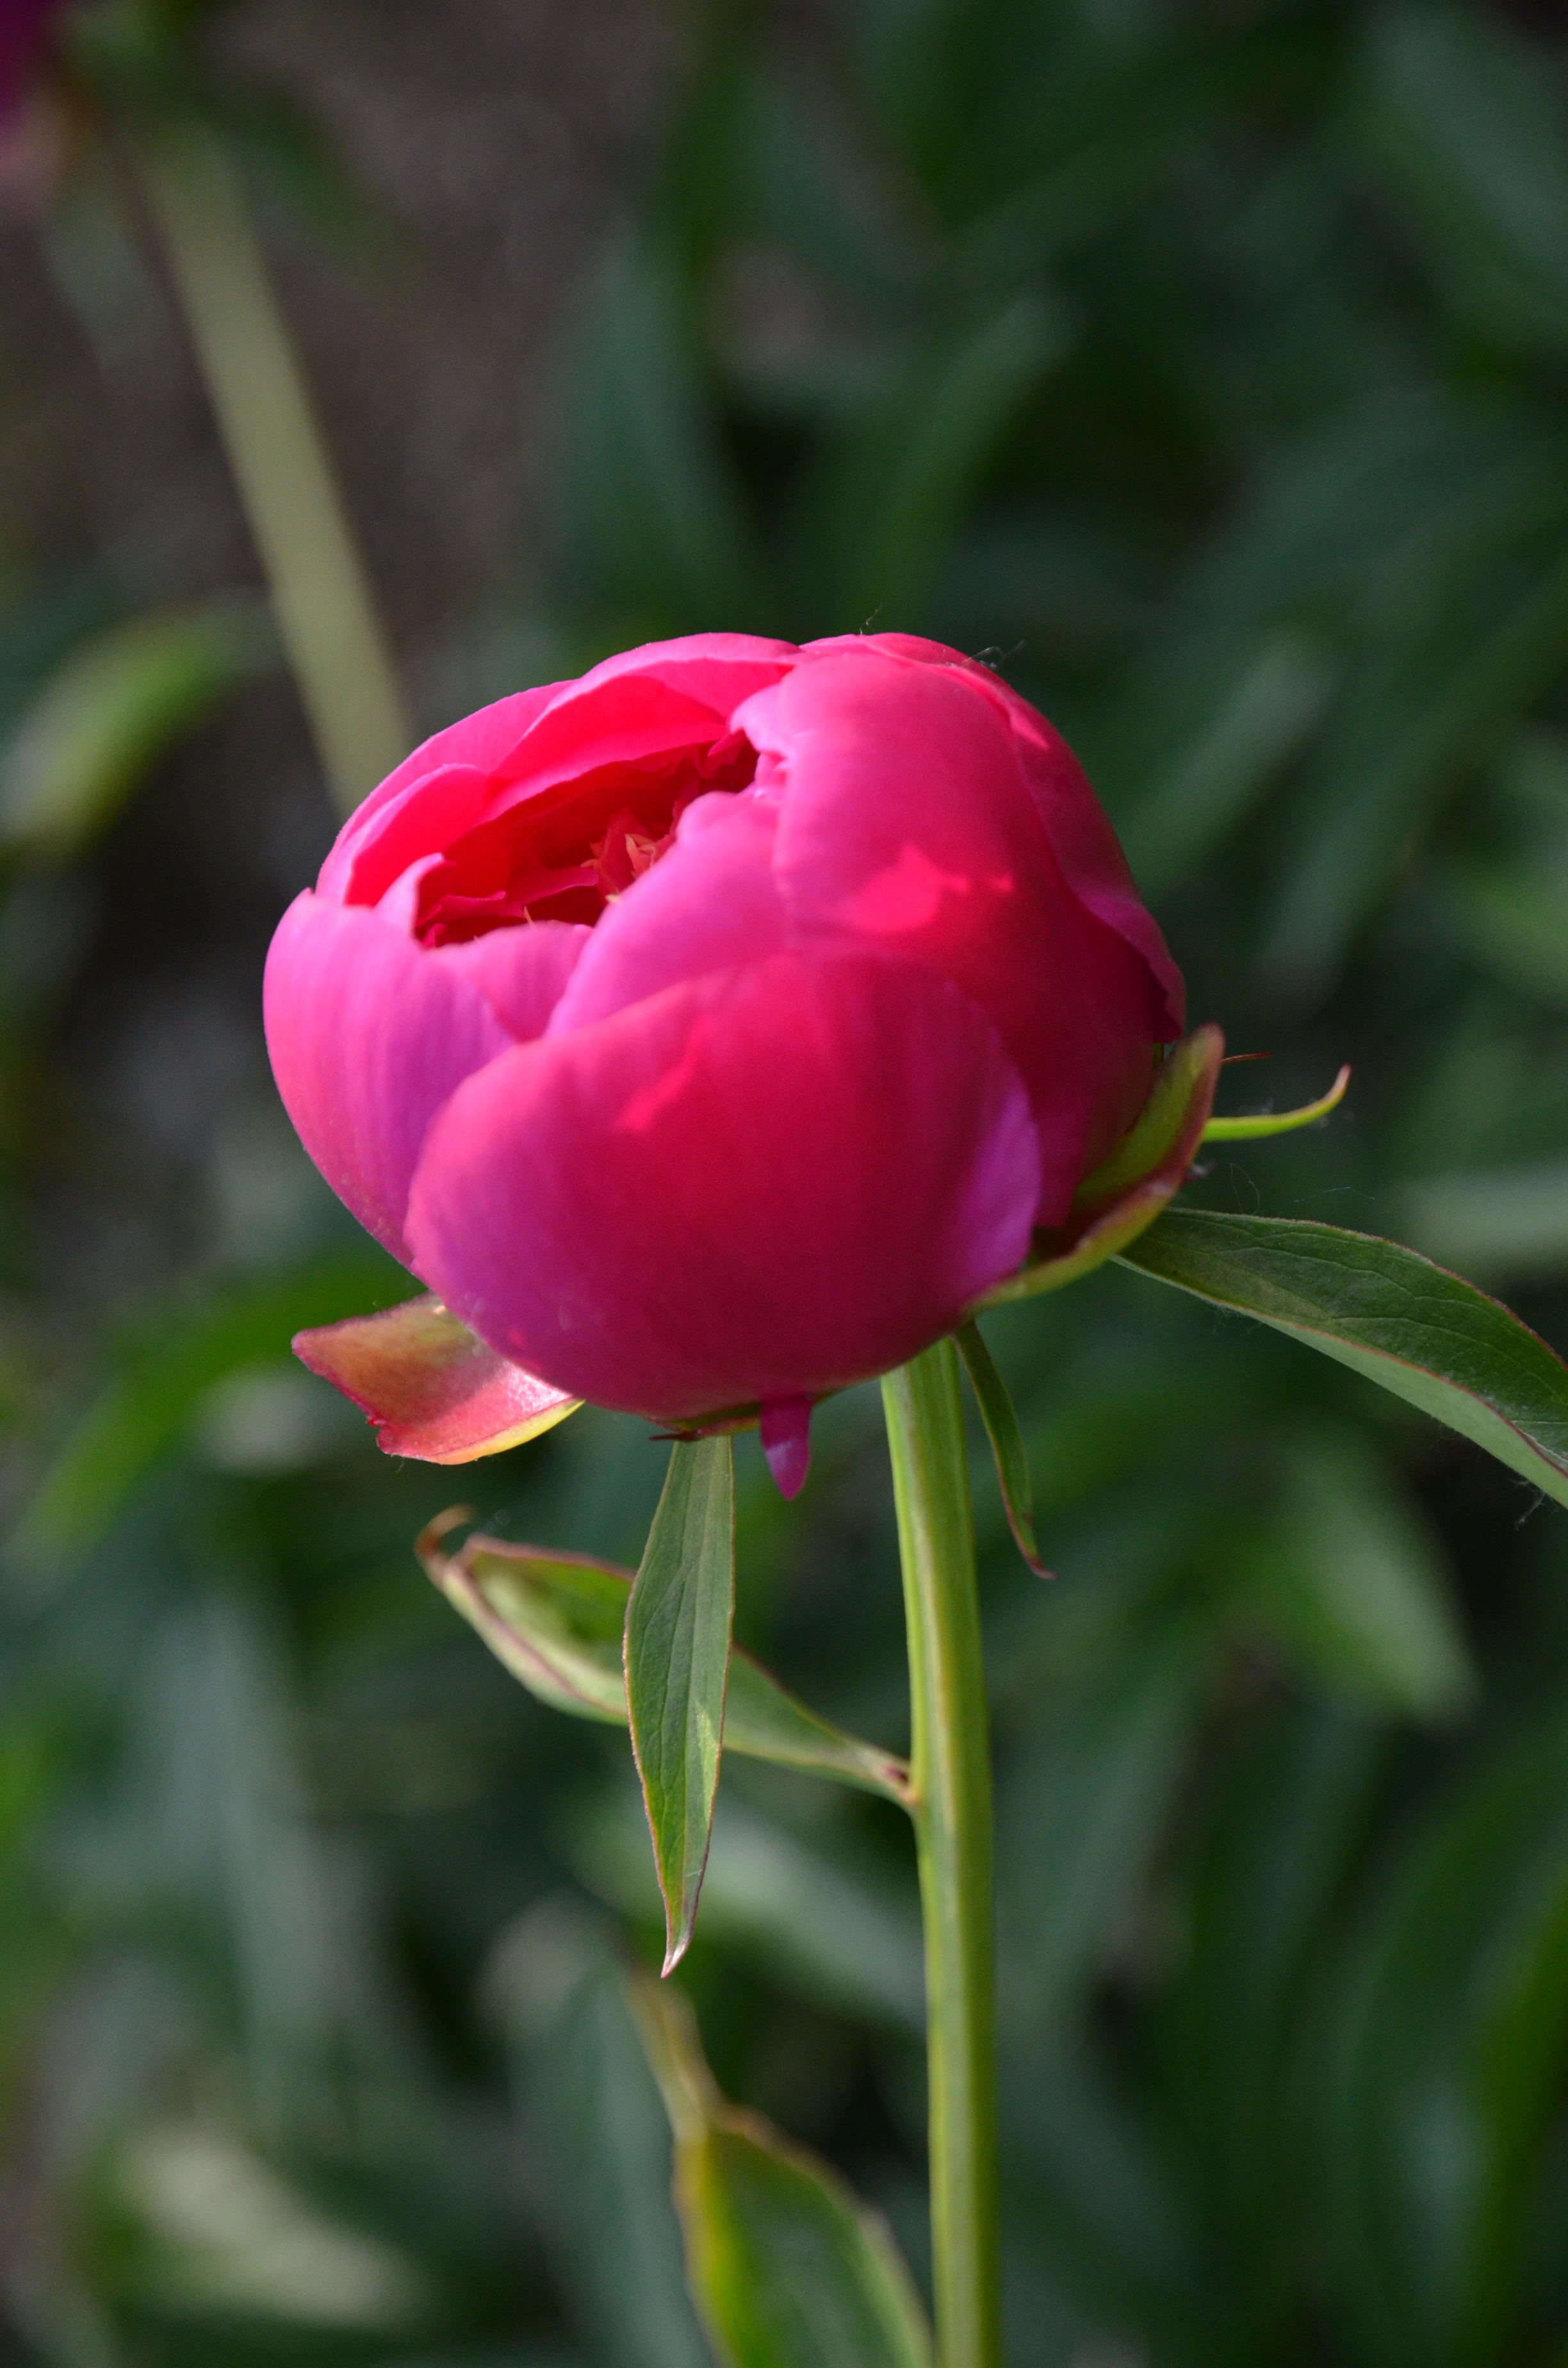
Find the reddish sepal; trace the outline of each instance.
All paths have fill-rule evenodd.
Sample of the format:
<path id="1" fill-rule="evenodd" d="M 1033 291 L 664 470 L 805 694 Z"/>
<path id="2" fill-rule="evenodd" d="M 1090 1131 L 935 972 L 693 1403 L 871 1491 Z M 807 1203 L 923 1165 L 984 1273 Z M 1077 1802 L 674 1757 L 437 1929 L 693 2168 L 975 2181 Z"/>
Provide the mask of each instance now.
<path id="1" fill-rule="evenodd" d="M 581 1401 L 508 1361 L 484 1345 L 433 1295 L 422 1294 L 383 1312 L 300 1332 L 290 1344 L 301 1362 L 348 1397 L 374 1423 L 382 1452 L 438 1463 L 460 1463 L 494 1454 L 536 1436 L 573 1412 Z"/>

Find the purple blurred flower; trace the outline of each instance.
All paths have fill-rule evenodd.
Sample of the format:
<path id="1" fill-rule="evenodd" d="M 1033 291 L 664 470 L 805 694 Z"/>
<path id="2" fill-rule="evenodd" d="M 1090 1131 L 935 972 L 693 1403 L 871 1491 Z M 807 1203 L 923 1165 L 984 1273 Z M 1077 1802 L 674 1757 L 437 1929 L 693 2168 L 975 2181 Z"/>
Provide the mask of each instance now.
<path id="1" fill-rule="evenodd" d="M 48 20 L 60 6 L 60 0 L 0 0 L 0 125 L 13 113 L 24 89 L 28 71 L 42 45 Z"/>

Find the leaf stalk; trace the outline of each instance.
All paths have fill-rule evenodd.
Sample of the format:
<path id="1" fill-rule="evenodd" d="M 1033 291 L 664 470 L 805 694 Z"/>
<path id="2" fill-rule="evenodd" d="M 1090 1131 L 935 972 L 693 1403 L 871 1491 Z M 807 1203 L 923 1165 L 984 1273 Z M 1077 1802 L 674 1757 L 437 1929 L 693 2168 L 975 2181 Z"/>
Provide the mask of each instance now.
<path id="1" fill-rule="evenodd" d="M 413 736 L 360 553 L 295 348 L 237 179 L 216 140 L 191 127 L 144 142 L 140 160 L 142 181 L 229 461 L 264 567 L 279 632 L 337 809 L 347 814 L 407 754 Z"/>

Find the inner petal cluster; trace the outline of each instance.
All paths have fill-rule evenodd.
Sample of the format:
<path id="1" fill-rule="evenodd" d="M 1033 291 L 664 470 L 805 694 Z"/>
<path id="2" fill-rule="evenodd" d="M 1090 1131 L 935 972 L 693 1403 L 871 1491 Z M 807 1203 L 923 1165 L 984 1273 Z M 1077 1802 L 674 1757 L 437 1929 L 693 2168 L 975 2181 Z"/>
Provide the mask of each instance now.
<path id="1" fill-rule="evenodd" d="M 609 764 L 523 800 L 457 837 L 420 875 L 413 931 L 423 946 L 437 948 L 468 941 L 499 928 L 545 919 L 594 926 L 613 902 L 667 851 L 682 814 L 697 798 L 714 791 L 739 792 L 752 784 L 757 754 L 744 735 L 732 732 L 714 743 L 677 749 L 653 761 Z"/>

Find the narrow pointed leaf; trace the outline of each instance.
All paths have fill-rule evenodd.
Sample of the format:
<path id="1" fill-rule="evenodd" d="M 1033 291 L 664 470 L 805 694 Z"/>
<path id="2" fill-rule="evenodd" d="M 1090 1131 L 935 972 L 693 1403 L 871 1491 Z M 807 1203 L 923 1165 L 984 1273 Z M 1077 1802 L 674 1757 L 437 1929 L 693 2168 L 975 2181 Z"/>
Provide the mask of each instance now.
<path id="1" fill-rule="evenodd" d="M 278 662 L 277 645 L 263 603 L 251 595 L 220 595 L 124 620 L 75 647 L 46 682 L 10 733 L 0 762 L 0 848 L 53 862 L 70 859 L 108 823 L 165 751 L 233 691 Z"/>
<path id="2" fill-rule="evenodd" d="M 1462 1280 L 1400 1245 L 1311 1222 L 1179 1209 L 1169 1212 L 1122 1256 L 1126 1264 L 1215 1304 L 1253 1316 L 1352 1368 L 1464 1435 L 1560 1503 L 1568 1504 L 1568 1367 L 1508 1309 Z"/>
<path id="3" fill-rule="evenodd" d="M 632 1746 L 643 1794 L 666 1914 L 666 1975 L 688 1947 L 709 1847 L 723 1727 L 733 1623 L 734 1532 L 733 1441 L 728 1436 L 676 1443 L 645 1552 L 628 1600 L 624 1637 L 625 1680 Z"/>
<path id="4" fill-rule="evenodd" d="M 1307 1127 L 1333 1111 L 1344 1098 L 1352 1072 L 1347 1064 L 1341 1067 L 1330 1090 L 1312 1103 L 1284 1112 L 1211 1117 L 1203 1130 L 1202 1142 L 1261 1139 Z"/>
<path id="5" fill-rule="evenodd" d="M 674 2132 L 676 2197 L 685 2236 L 688 2285 L 719 2358 L 732 2368 L 931 2368 L 931 2340 L 914 2283 L 884 2222 L 859 2201 L 833 2169 L 756 2115 L 733 2109 L 720 2096 L 699 2050 L 693 2020 L 683 1999 L 642 1987 L 633 1999 L 651 2064 L 663 2091 Z"/>
<path id="6" fill-rule="evenodd" d="M 1033 1519 L 1032 1485 L 1025 1449 L 1015 1409 L 1006 1384 L 974 1321 L 960 1328 L 956 1338 L 992 1448 L 1003 1502 L 1015 1541 L 1028 1567 L 1040 1577 L 1050 1577 L 1040 1556 Z"/>
<path id="7" fill-rule="evenodd" d="M 425 1531 L 416 1547 L 427 1573 L 510 1672 L 541 1701 L 574 1715 L 624 1725 L 627 1719 L 622 1644 L 632 1573 L 588 1557 L 472 1535 L 455 1555 L 443 1553 L 441 1540 L 451 1516 Z M 907 1768 L 896 1756 L 843 1732 L 799 1701 L 743 1651 L 733 1654 L 722 1731 L 725 1749 L 833 1778 L 907 1804 Z"/>
<path id="8" fill-rule="evenodd" d="M 1479 1691 L 1440 1546 L 1408 1495 L 1361 1436 L 1324 1432 L 1293 1440 L 1286 1453 L 1279 1498 L 1236 1556 L 1247 1610 L 1299 1665 L 1332 1692 L 1381 1713 L 1439 1724 L 1471 1708 Z"/>
<path id="9" fill-rule="evenodd" d="M 1036 1235 L 1036 1253 L 1019 1271 L 993 1287 L 975 1304 L 981 1309 L 1063 1287 L 1116 1255 L 1154 1221 L 1184 1182 L 1208 1122 L 1223 1050 L 1221 1031 L 1210 1026 L 1197 1030 L 1175 1048 L 1158 1073 L 1142 1113 L 1122 1142 L 1080 1188 L 1069 1224 L 1053 1235 Z"/>
<path id="10" fill-rule="evenodd" d="M 447 1465 L 470 1462 L 522 1444 L 574 1413 L 581 1402 L 501 1357 L 481 1341 L 433 1295 L 424 1294 L 372 1315 L 300 1332 L 292 1339 L 293 1352 L 309 1370 L 328 1381 L 364 1412 L 375 1427 L 382 1452 Z"/>
<path id="11" fill-rule="evenodd" d="M 923 2039 L 926 2026 L 924 1953 L 919 1918 L 906 1891 L 865 1845 L 793 1831 L 721 1792 L 702 1891 L 703 1930 L 733 1962 L 754 1967 L 768 1987 L 830 2012 L 906 2039 Z M 578 1797 L 558 1831 L 573 1872 L 585 1888 L 618 1914 L 643 1926 L 660 1905 L 641 1804 L 618 1787 Z"/>

